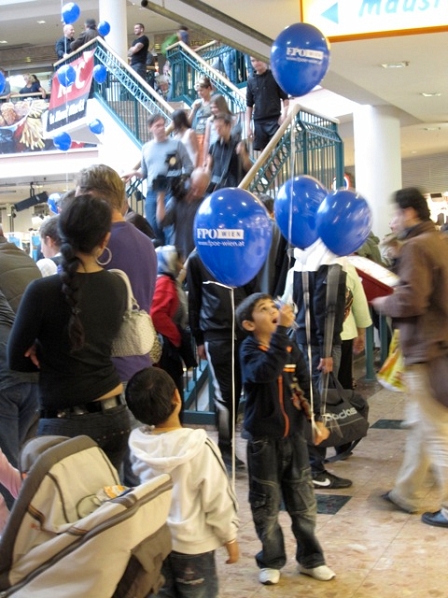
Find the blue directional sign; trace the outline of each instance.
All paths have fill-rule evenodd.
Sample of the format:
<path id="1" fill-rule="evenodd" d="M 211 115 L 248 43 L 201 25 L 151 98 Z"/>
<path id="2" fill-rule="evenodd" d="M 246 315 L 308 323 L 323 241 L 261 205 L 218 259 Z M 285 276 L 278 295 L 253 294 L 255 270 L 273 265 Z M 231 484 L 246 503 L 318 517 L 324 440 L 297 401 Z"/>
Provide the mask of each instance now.
<path id="1" fill-rule="evenodd" d="M 314 25 L 327 37 L 331 39 L 343 37 L 360 36 L 367 37 L 389 32 L 424 30 L 448 30 L 448 0 L 301 0 L 302 21 Z"/>

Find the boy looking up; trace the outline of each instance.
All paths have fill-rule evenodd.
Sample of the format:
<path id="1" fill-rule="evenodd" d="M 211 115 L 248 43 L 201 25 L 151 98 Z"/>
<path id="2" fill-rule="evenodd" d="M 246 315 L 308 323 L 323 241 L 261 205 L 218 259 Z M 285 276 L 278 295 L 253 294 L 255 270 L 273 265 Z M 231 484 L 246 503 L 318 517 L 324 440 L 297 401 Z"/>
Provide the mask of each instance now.
<path id="1" fill-rule="evenodd" d="M 262 584 L 269 585 L 279 583 L 281 568 L 286 564 L 286 557 L 283 533 L 278 521 L 279 508 L 282 498 L 292 521 L 292 530 L 297 542 L 296 558 L 300 572 L 325 582 L 335 577 L 335 573 L 326 565 L 322 549 L 315 535 L 316 505 L 309 464 L 307 446 L 304 433 L 310 408 L 305 397 L 309 397 L 310 381 L 304 358 L 286 332 L 295 320 L 291 306 L 283 305 L 278 309 L 270 296 L 262 293 L 254 293 L 241 302 L 236 311 L 237 324 L 251 334 L 243 341 L 240 352 L 242 375 L 246 399 L 244 426 L 250 435 L 247 447 L 249 482 L 249 500 L 256 532 L 262 543 L 262 548 L 255 558 L 260 571 L 259 579 Z M 314 442 L 319 443 L 329 435 L 322 422 L 317 422 Z"/>
<path id="2" fill-rule="evenodd" d="M 136 373 L 129 382 L 126 389 L 126 398 L 129 409 L 137 419 L 146 425 L 132 431 L 129 441 L 134 472 L 142 482 L 162 473 L 169 473 L 173 482 L 173 498 L 167 522 L 171 530 L 173 550 L 164 562 L 162 570 L 166 582 L 156 597 L 201 598 L 218 598 L 218 581 L 215 562 L 215 550 L 222 545 L 226 547 L 229 557 L 226 563 L 235 563 L 240 556 L 236 537 L 238 526 L 236 499 L 228 481 L 226 470 L 217 446 L 208 438 L 204 430 L 182 428 L 179 417 L 182 401 L 174 382 L 164 370 L 150 367 Z"/>

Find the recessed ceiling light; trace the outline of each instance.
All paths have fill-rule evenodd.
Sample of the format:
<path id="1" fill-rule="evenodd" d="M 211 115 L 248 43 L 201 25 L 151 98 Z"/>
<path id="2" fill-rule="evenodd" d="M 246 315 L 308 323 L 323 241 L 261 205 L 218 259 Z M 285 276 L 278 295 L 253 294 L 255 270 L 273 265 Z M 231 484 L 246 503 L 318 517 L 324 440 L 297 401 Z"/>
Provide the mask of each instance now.
<path id="1" fill-rule="evenodd" d="M 421 95 L 424 97 L 439 97 L 443 94 L 440 92 L 421 92 Z"/>
<path id="2" fill-rule="evenodd" d="M 432 131 L 441 130 L 441 127 L 426 127 L 422 130 L 428 131 Z"/>
<path id="3" fill-rule="evenodd" d="M 409 61 L 401 61 L 399 62 L 383 63 L 382 62 L 381 67 L 387 69 L 395 69 L 408 67 L 410 63 Z"/>
<path id="4" fill-rule="evenodd" d="M 40 24 L 44 24 L 47 22 L 44 20 L 38 20 L 37 23 Z"/>
<path id="5" fill-rule="evenodd" d="M 0 44 L 6 44 L 9 42 L 5 40 L 0 40 Z"/>

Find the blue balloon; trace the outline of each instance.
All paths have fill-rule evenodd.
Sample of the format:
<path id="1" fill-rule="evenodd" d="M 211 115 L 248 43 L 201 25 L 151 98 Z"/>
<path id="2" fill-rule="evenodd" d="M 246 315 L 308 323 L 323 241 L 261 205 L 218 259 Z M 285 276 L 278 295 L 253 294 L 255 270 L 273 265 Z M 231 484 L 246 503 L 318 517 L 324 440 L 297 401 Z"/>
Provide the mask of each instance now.
<path id="1" fill-rule="evenodd" d="M 53 142 L 56 148 L 61 150 L 62 151 L 66 151 L 70 148 L 72 140 L 69 134 L 65 132 L 59 134 L 53 138 Z"/>
<path id="2" fill-rule="evenodd" d="M 107 70 L 105 66 L 101 64 L 99 64 L 94 67 L 93 72 L 93 77 L 96 82 L 100 84 L 101 84 L 105 82 L 107 78 Z"/>
<path id="3" fill-rule="evenodd" d="M 6 83 L 6 79 L 2 72 L 0 72 L 0 94 L 2 94 L 5 88 Z"/>
<path id="4" fill-rule="evenodd" d="M 301 249 L 305 249 L 314 243 L 318 238 L 316 217 L 318 208 L 328 194 L 328 190 L 316 179 L 307 175 L 301 175 L 287 181 L 280 189 L 274 204 L 274 212 L 277 223 L 284 237 L 293 245 Z"/>
<path id="5" fill-rule="evenodd" d="M 57 76 L 60 83 L 62 85 L 65 87 L 72 85 L 76 79 L 76 72 L 73 66 L 67 64 L 60 67 L 57 71 Z"/>
<path id="6" fill-rule="evenodd" d="M 268 214 L 264 206 L 250 192 L 236 188 L 224 188 L 214 192 L 201 203 L 196 215 L 194 223 L 194 234 L 195 244 L 200 257 L 206 267 L 220 283 L 233 287 L 239 287 L 249 282 L 258 273 L 265 262 L 269 251 L 272 237 L 272 225 Z"/>
<path id="7" fill-rule="evenodd" d="M 75 22 L 79 17 L 81 12 L 79 7 L 76 3 L 71 2 L 66 4 L 62 8 L 61 13 L 62 19 L 65 24 L 71 24 Z"/>
<path id="8" fill-rule="evenodd" d="M 318 210 L 317 217 L 317 226 L 320 237 L 329 250 L 339 256 L 349 255 L 361 247 L 366 240 L 372 228 L 372 212 L 366 200 L 354 190 L 340 189 L 329 194 L 324 200 Z"/>
<path id="9" fill-rule="evenodd" d="M 47 204 L 51 212 L 56 215 L 59 213 L 58 210 L 57 203 L 59 200 L 61 196 L 59 193 L 53 193 L 48 197 Z"/>
<path id="10" fill-rule="evenodd" d="M 98 119 L 94 119 L 93 121 L 89 123 L 89 128 L 92 132 L 96 134 L 100 134 L 104 132 L 104 126 L 102 122 Z"/>
<path id="11" fill-rule="evenodd" d="M 276 38 L 271 48 L 271 67 L 275 80 L 284 91 L 294 97 L 305 95 L 321 82 L 328 69 L 330 52 L 328 41 L 319 29 L 307 23 L 296 23 L 284 29 Z"/>
<path id="12" fill-rule="evenodd" d="M 110 31 L 110 24 L 106 21 L 102 21 L 98 24 L 97 29 L 100 34 L 100 35 L 104 37 L 108 35 Z"/>

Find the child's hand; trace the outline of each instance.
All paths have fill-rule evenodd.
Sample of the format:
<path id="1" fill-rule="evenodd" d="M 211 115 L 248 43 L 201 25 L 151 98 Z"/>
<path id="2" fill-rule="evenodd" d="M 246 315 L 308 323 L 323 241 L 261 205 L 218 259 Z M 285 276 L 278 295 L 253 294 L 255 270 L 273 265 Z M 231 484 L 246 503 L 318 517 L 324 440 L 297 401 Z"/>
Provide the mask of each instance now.
<path id="1" fill-rule="evenodd" d="M 295 320 L 294 312 L 290 304 L 282 304 L 278 307 L 279 311 L 279 315 L 277 325 L 282 326 L 288 328 L 292 327 Z"/>
<path id="2" fill-rule="evenodd" d="M 313 444 L 317 446 L 318 445 L 329 437 L 330 433 L 329 429 L 325 425 L 323 422 L 314 422 L 313 429 Z"/>
<path id="3" fill-rule="evenodd" d="M 226 561 L 226 564 L 231 564 L 237 562 L 239 559 L 239 546 L 237 541 L 236 539 L 226 543 L 225 546 L 229 557 Z"/>

